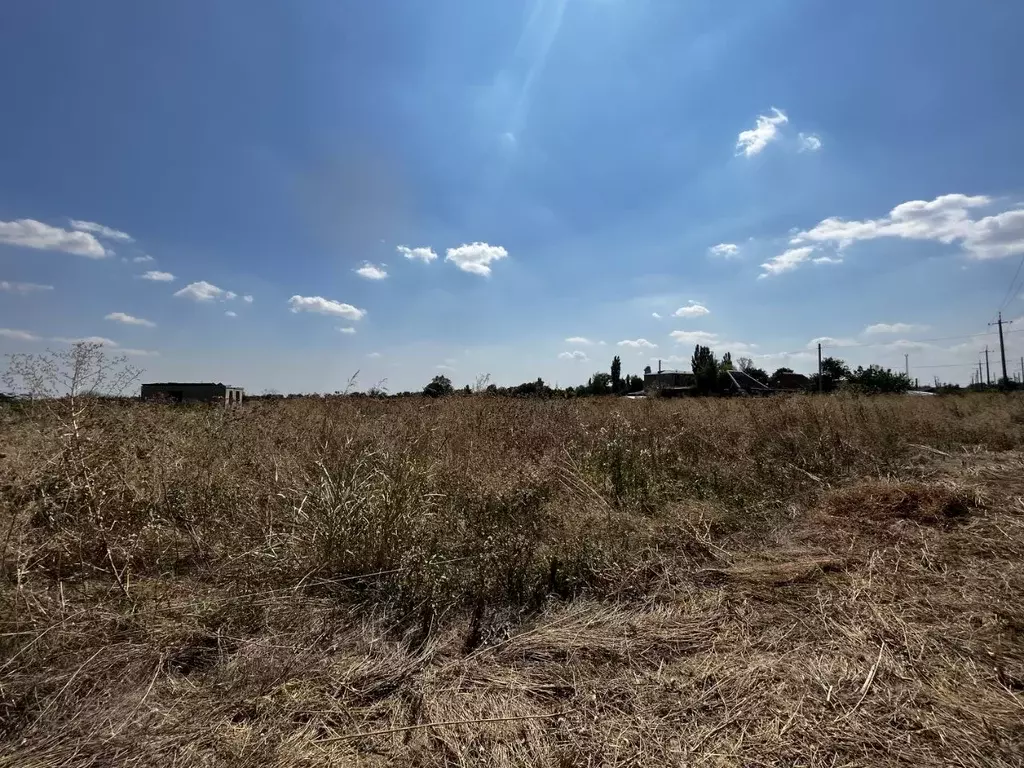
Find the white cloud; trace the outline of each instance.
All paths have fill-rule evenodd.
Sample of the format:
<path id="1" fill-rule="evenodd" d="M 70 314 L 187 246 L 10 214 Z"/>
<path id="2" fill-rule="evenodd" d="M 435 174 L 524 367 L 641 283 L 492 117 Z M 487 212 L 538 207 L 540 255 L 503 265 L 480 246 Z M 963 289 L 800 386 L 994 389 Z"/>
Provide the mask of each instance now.
<path id="1" fill-rule="evenodd" d="M 820 137 L 815 134 L 809 134 L 799 133 L 800 147 L 799 152 L 808 151 L 812 152 L 820 150 L 822 143 Z"/>
<path id="2" fill-rule="evenodd" d="M 31 283 L 4 281 L 0 281 L 0 291 L 4 291 L 12 293 L 26 294 L 41 291 L 49 291 L 54 289 L 52 285 L 47 285 Z"/>
<path id="3" fill-rule="evenodd" d="M 939 349 L 936 345 L 926 342 L 902 339 L 884 345 L 885 348 L 900 352 L 919 351 L 917 352 Z"/>
<path id="4" fill-rule="evenodd" d="M 657 345 L 642 338 L 634 340 L 624 340 L 617 342 L 618 346 L 634 348 L 656 348 Z"/>
<path id="5" fill-rule="evenodd" d="M 383 268 L 384 264 L 379 267 L 368 262 L 364 262 L 363 265 L 354 271 L 362 277 L 372 280 L 381 280 L 387 278 L 388 274 Z"/>
<path id="6" fill-rule="evenodd" d="M 0 328 L 0 337 L 14 340 L 25 341 L 36 341 L 39 337 L 29 332 L 20 330 Z"/>
<path id="7" fill-rule="evenodd" d="M 253 303 L 254 299 L 255 298 L 251 295 L 244 295 L 242 300 L 246 303 Z"/>
<path id="8" fill-rule="evenodd" d="M 90 344 L 97 344 L 103 346 L 114 348 L 119 347 L 118 343 L 108 338 L 96 336 L 90 336 L 88 337 L 71 338 L 63 337 L 53 337 L 53 341 L 70 345 L 79 343 Z"/>
<path id="9" fill-rule="evenodd" d="M 817 264 L 838 264 L 843 263 L 843 258 L 836 256 L 820 256 L 812 259 L 812 263 Z"/>
<path id="10" fill-rule="evenodd" d="M 437 364 L 439 365 L 435 365 L 435 369 L 442 370 L 450 370 L 448 371 L 454 370 L 454 367 L 450 365 L 446 364 Z"/>
<path id="11" fill-rule="evenodd" d="M 737 154 L 742 154 L 749 158 L 761 152 L 769 143 L 777 138 L 779 126 L 788 123 L 788 117 L 779 109 L 772 107 L 772 115 L 759 115 L 756 120 L 756 125 L 754 129 L 744 131 L 739 134 L 736 145 Z"/>
<path id="12" fill-rule="evenodd" d="M 652 316 L 655 319 L 662 319 L 662 316 L 658 313 L 653 311 Z"/>
<path id="13" fill-rule="evenodd" d="M 290 298 L 288 302 L 292 312 L 309 312 L 340 317 L 357 322 L 366 315 L 366 311 L 355 307 L 349 304 L 323 298 L 318 296 L 312 297 L 306 297 L 295 295 Z"/>
<path id="14" fill-rule="evenodd" d="M 105 319 L 131 325 L 135 325 L 147 327 L 154 327 L 157 325 L 151 321 L 145 319 L 132 316 L 122 312 L 114 312 L 105 316 Z"/>
<path id="15" fill-rule="evenodd" d="M 491 275 L 491 269 L 489 265 L 493 262 L 506 258 L 508 254 L 505 248 L 501 246 L 492 246 L 486 243 L 477 242 L 470 244 L 464 244 L 456 248 L 447 249 L 445 261 L 451 261 L 461 270 L 485 277 Z"/>
<path id="16" fill-rule="evenodd" d="M 177 297 L 183 297 L 192 299 L 196 301 L 205 302 L 219 299 L 228 300 L 235 298 L 236 294 L 230 291 L 227 291 L 206 281 L 200 281 L 191 283 L 173 294 Z"/>
<path id="17" fill-rule="evenodd" d="M 569 337 L 565 339 L 565 342 L 570 344 L 585 345 L 591 345 L 595 342 L 585 337 L 573 336 L 575 337 Z"/>
<path id="18" fill-rule="evenodd" d="M 793 244 L 826 242 L 836 244 L 841 250 L 859 241 L 890 237 L 912 240 L 931 241 L 947 244 L 959 242 L 970 257 L 981 259 L 1000 258 L 1024 253 L 1024 209 L 1016 209 L 977 219 L 971 219 L 970 210 L 993 205 L 993 199 L 983 195 L 946 194 L 929 201 L 909 201 L 896 206 L 884 218 L 848 221 L 835 217 L 824 219 L 812 229 L 796 233 L 792 240 Z"/>
<path id="19" fill-rule="evenodd" d="M 865 327 L 864 334 L 885 334 L 908 333 L 927 330 L 929 326 L 916 324 L 900 323 L 887 324 L 885 323 L 878 323 Z"/>
<path id="20" fill-rule="evenodd" d="M 231 291 L 225 291 L 223 297 L 226 300 L 232 300 L 237 298 L 237 294 Z"/>
<path id="21" fill-rule="evenodd" d="M 338 331 L 343 334 L 355 334 L 357 330 L 353 327 L 338 327 Z"/>
<path id="22" fill-rule="evenodd" d="M 558 356 L 559 359 L 579 361 L 588 361 L 588 358 L 585 352 L 579 350 L 560 352 Z"/>
<path id="23" fill-rule="evenodd" d="M 233 317 L 237 317 L 237 313 L 233 311 L 229 310 L 224 312 L 225 316 L 235 318 Z"/>
<path id="24" fill-rule="evenodd" d="M 696 344 L 709 345 L 717 343 L 720 340 L 717 334 L 704 331 L 684 331 L 679 330 L 669 333 L 670 337 L 679 343 Z"/>
<path id="25" fill-rule="evenodd" d="M 697 317 L 710 314 L 710 311 L 704 306 L 692 300 L 690 300 L 687 305 L 676 310 L 673 314 L 674 317 Z"/>
<path id="26" fill-rule="evenodd" d="M 815 349 L 819 343 L 823 347 L 843 347 L 856 346 L 860 343 L 857 340 L 848 338 L 838 338 L 825 336 L 815 338 L 809 341 L 807 345 L 807 349 Z"/>
<path id="27" fill-rule="evenodd" d="M 739 246 L 732 243 L 721 243 L 709 248 L 709 253 L 713 256 L 718 257 L 729 258 L 738 255 L 739 251 Z"/>
<path id="28" fill-rule="evenodd" d="M 372 358 L 379 358 L 382 356 L 381 353 L 377 352 L 372 352 L 367 355 L 367 357 Z"/>
<path id="29" fill-rule="evenodd" d="M 30 219 L 22 219 L 9 222 L 0 221 L 0 244 L 44 250 L 59 251 L 90 258 L 104 258 L 110 254 L 98 240 L 90 233 L 78 231 L 70 231 Z"/>
<path id="30" fill-rule="evenodd" d="M 126 242 L 134 242 L 134 238 L 127 233 L 93 222 L 78 220 L 71 220 L 70 223 L 72 228 L 79 231 L 91 233 L 112 240 Z"/>
<path id="31" fill-rule="evenodd" d="M 154 261 L 153 257 L 149 255 L 138 256 L 133 258 L 132 261 L 135 263 L 150 263 Z"/>
<path id="32" fill-rule="evenodd" d="M 760 265 L 764 271 L 758 278 L 762 278 L 772 275 L 777 275 L 795 269 L 802 263 L 808 260 L 815 249 L 810 246 L 801 247 L 790 249 L 779 255 L 774 257 L 767 262 Z"/>
<path id="33" fill-rule="evenodd" d="M 395 250 L 409 260 L 419 260 L 425 263 L 429 263 L 437 259 L 438 257 L 431 247 L 420 247 L 410 248 L 400 244 Z"/>
<path id="34" fill-rule="evenodd" d="M 166 282 L 175 280 L 175 276 L 169 272 L 155 271 L 149 271 L 139 276 L 142 279 L 153 281 Z"/>

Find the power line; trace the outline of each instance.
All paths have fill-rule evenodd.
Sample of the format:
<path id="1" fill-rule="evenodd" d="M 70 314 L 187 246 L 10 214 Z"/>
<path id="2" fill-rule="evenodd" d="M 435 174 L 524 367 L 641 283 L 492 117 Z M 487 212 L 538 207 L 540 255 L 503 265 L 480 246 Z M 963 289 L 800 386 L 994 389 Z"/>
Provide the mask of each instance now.
<path id="1" fill-rule="evenodd" d="M 993 335 L 997 333 L 996 331 L 988 331 L 980 333 L 924 339 L 919 339 L 901 340 L 910 343 L 927 343 L 941 341 L 954 340 L 968 338 L 976 338 Z M 875 347 L 892 347 L 895 342 L 856 342 L 848 344 L 833 344 L 835 345 L 822 344 L 822 349 L 866 348 Z M 1024 332 L 1024 329 L 1013 331 L 1005 331 L 1006 334 Z"/>
<path id="2" fill-rule="evenodd" d="M 1022 286 L 1018 286 L 1015 290 L 1014 286 L 1021 273 L 1022 267 L 1024 267 L 1024 255 L 1023 253 L 1021 259 L 1018 264 L 1014 276 L 1010 282 L 1007 293 L 998 308 L 1000 311 L 1005 308 L 1015 293 Z"/>

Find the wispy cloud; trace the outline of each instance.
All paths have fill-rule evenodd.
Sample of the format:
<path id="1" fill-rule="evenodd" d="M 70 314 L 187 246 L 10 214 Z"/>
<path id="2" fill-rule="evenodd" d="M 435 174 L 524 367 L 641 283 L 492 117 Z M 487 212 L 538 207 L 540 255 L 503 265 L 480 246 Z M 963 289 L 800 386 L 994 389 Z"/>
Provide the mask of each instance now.
<path id="1" fill-rule="evenodd" d="M 228 310 L 224 312 L 225 316 L 233 318 L 237 317 L 237 313 L 233 311 L 229 310 Z"/>
<path id="2" fill-rule="evenodd" d="M 114 348 L 119 347 L 118 343 L 106 337 L 94 336 L 88 336 L 86 337 L 54 337 L 52 341 L 71 345 L 80 343 L 85 344 L 95 344 L 107 347 Z"/>
<path id="3" fill-rule="evenodd" d="M 679 330 L 673 331 L 669 334 L 672 339 L 679 343 L 710 345 L 715 344 L 719 339 L 717 334 L 704 331 L 686 331 Z"/>
<path id="4" fill-rule="evenodd" d="M 711 256 L 723 258 L 730 258 L 738 255 L 740 249 L 738 245 L 731 243 L 720 243 L 708 248 Z"/>
<path id="5" fill-rule="evenodd" d="M 317 296 L 309 297 L 294 295 L 288 301 L 292 313 L 308 312 L 332 316 L 342 317 L 349 320 L 358 321 L 366 315 L 366 311 L 349 304 L 332 300 Z"/>
<path id="6" fill-rule="evenodd" d="M 490 264 L 508 256 L 507 250 L 501 246 L 494 246 L 481 242 L 477 242 L 470 244 L 464 244 L 458 247 L 447 249 L 445 260 L 453 262 L 459 269 L 474 274 L 486 277 L 491 274 Z"/>
<path id="7" fill-rule="evenodd" d="M 354 270 L 359 276 L 372 280 L 382 280 L 388 277 L 388 273 L 383 268 L 384 265 L 378 266 L 374 265 L 369 262 L 364 262 L 362 266 Z"/>
<path id="8" fill-rule="evenodd" d="M 0 337 L 20 341 L 35 341 L 39 339 L 39 337 L 32 333 L 27 331 L 12 329 L 0 328 Z"/>
<path id="9" fill-rule="evenodd" d="M 122 323 L 124 324 L 141 326 L 153 328 L 157 326 L 154 322 L 127 314 L 122 312 L 114 312 L 105 316 L 104 319 Z"/>
<path id="10" fill-rule="evenodd" d="M 367 357 L 376 359 L 382 357 L 381 353 L 379 352 L 372 352 L 367 355 Z"/>
<path id="11" fill-rule="evenodd" d="M 814 152 L 820 150 L 822 146 L 822 142 L 819 136 L 812 134 L 805 134 L 801 132 L 798 134 L 800 143 L 800 147 L 799 151 L 803 152 L 805 151 Z"/>
<path id="12" fill-rule="evenodd" d="M 35 292 L 50 291 L 54 289 L 52 285 L 47 285 L 24 282 L 0 281 L 0 291 L 21 294 L 27 294 Z"/>
<path id="13" fill-rule="evenodd" d="M 587 345 L 592 345 L 594 342 L 586 337 L 576 336 L 565 338 L 565 342 L 570 344 Z"/>
<path id="14" fill-rule="evenodd" d="M 888 324 L 883 322 L 867 326 L 864 331 L 865 334 L 893 334 L 917 332 L 927 330 L 929 326 L 917 324 L 899 323 Z"/>
<path id="15" fill-rule="evenodd" d="M 408 259 L 421 261 L 425 263 L 429 263 L 437 259 L 438 257 L 431 247 L 416 247 L 412 248 L 402 245 L 396 246 L 396 251 Z"/>
<path id="16" fill-rule="evenodd" d="M 152 270 L 154 271 L 148 271 L 139 277 L 144 280 L 163 282 L 167 282 L 175 280 L 175 276 L 168 272 L 158 271 Z"/>
<path id="17" fill-rule="evenodd" d="M 70 222 L 72 229 L 93 234 L 108 239 L 123 242 L 134 242 L 134 238 L 127 233 L 98 223 L 80 220 L 71 220 Z"/>
<path id="18" fill-rule="evenodd" d="M 253 303 L 254 299 L 255 298 L 251 295 L 244 295 L 242 298 L 245 303 Z"/>
<path id="19" fill-rule="evenodd" d="M 8 222 L 0 221 L 0 244 L 42 250 L 57 251 L 97 259 L 106 257 L 110 254 L 94 235 L 87 232 L 67 230 L 30 219 L 22 219 Z"/>
<path id="20" fill-rule="evenodd" d="M 810 259 L 815 248 L 808 246 L 804 246 L 787 250 L 759 266 L 765 271 L 758 277 L 763 278 L 784 273 L 795 269 L 802 263 Z"/>
<path id="21" fill-rule="evenodd" d="M 771 142 L 777 139 L 780 126 L 788 123 L 788 116 L 781 110 L 771 107 L 772 115 L 759 115 L 756 119 L 755 128 L 741 132 L 738 136 L 736 146 L 737 153 L 749 158 L 759 154 Z"/>
<path id="22" fill-rule="evenodd" d="M 585 352 L 578 350 L 570 351 L 561 352 L 558 356 L 559 359 L 578 361 L 588 361 L 588 357 Z"/>
<path id="23" fill-rule="evenodd" d="M 132 262 L 137 263 L 150 263 L 154 261 L 153 257 L 149 255 L 140 255 L 142 256 L 137 256 L 132 259 Z"/>
<path id="24" fill-rule="evenodd" d="M 843 347 L 856 346 L 860 343 L 856 339 L 831 337 L 827 336 L 812 338 L 807 345 L 807 349 L 815 349 L 819 343 L 823 347 Z"/>
<path id="25" fill-rule="evenodd" d="M 357 332 L 354 327 L 339 327 L 338 329 L 339 333 L 351 335 Z"/>

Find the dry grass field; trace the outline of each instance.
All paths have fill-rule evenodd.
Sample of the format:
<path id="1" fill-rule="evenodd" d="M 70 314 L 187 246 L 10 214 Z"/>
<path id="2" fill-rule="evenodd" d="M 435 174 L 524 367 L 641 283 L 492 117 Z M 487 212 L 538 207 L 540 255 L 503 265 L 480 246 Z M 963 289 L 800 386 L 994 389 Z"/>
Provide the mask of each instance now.
<path id="1" fill-rule="evenodd" d="M 1024 762 L 1024 398 L 981 394 L 962 398 L 781 398 L 762 400 L 512 400 L 482 396 L 394 401 L 350 398 L 250 404 L 236 410 L 90 403 L 74 419 L 51 408 L 0 411 L 0 766 L 567 766 L 1009 766 Z"/>

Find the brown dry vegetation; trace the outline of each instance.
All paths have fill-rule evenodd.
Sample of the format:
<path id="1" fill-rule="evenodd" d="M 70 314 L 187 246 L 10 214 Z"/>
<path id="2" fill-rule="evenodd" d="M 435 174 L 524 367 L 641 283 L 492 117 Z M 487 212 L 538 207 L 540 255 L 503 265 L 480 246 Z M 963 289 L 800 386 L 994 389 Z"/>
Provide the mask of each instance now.
<path id="1" fill-rule="evenodd" d="M 624 401 L 518 401 L 477 397 L 437 401 L 345 399 L 250 405 L 236 410 L 95 404 L 75 434 L 46 411 L 0 413 L 0 577 L 0 766 L 291 766 L 1024 765 L 1024 399 L 999 396 L 925 398 Z"/>

